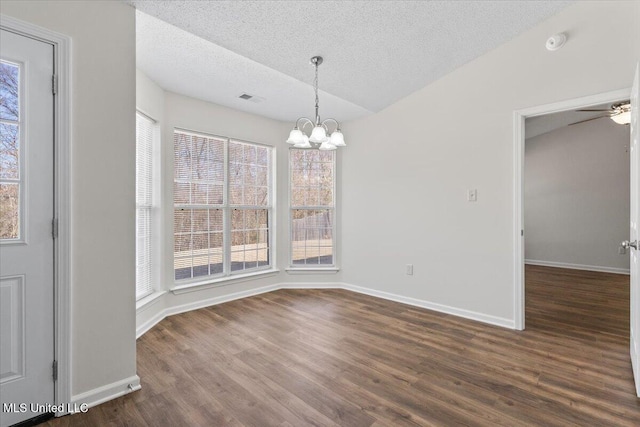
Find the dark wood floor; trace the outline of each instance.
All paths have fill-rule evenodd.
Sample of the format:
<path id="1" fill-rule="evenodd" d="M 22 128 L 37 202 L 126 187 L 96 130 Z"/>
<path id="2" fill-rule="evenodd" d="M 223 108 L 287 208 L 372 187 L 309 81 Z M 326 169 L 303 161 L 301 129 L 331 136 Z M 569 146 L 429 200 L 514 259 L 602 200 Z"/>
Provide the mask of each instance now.
<path id="1" fill-rule="evenodd" d="M 436 425 L 531 426 L 640 426 L 640 400 L 635 397 L 629 358 L 628 322 L 629 314 L 628 276 L 536 267 L 526 267 L 527 329 L 523 333 L 340 290 L 282 290 L 167 318 L 138 340 L 138 371 L 144 389 L 91 409 L 88 413 L 64 417 L 48 423 L 52 426 L 308 426 L 419 426 Z"/>

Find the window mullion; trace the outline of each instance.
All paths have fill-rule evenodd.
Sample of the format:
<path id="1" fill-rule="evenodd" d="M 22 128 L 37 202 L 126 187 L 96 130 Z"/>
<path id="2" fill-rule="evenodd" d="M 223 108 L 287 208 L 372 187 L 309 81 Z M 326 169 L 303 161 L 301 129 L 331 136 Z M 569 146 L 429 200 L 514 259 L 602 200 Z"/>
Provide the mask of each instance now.
<path id="1" fill-rule="evenodd" d="M 227 137 L 224 144 L 224 164 L 223 168 L 224 174 L 224 183 L 223 190 L 224 194 L 223 199 L 223 257 L 224 257 L 223 264 L 223 275 L 228 276 L 231 274 L 231 219 L 229 173 L 229 149 L 230 141 Z"/>
<path id="2" fill-rule="evenodd" d="M 202 280 L 215 275 L 226 277 L 256 269 L 271 267 L 260 248 L 268 241 L 261 228 L 270 236 L 272 228 L 270 217 L 273 208 L 271 180 L 265 189 L 258 184 L 266 181 L 264 174 L 270 174 L 272 149 L 252 143 L 201 134 L 185 134 L 176 129 L 174 133 L 174 158 L 176 162 L 174 181 L 179 192 L 175 192 L 174 207 L 177 219 L 174 223 L 174 233 L 177 242 L 188 241 L 181 236 L 188 230 L 193 243 L 189 256 L 192 263 L 190 273 L 182 274 L 176 269 L 176 281 L 188 281 Z M 236 215 L 234 209 L 247 216 L 246 224 L 236 224 L 238 232 L 236 237 L 233 233 Z M 237 259 L 243 258 L 243 265 L 235 265 L 232 250 L 237 250 Z M 174 258 L 178 264 L 184 253 L 174 252 Z M 211 267 L 213 259 L 217 261 L 215 270 Z M 247 255 L 251 261 L 245 262 L 243 255 Z M 206 270 L 203 265 L 208 259 L 209 265 Z M 204 247 L 208 248 L 208 254 L 204 254 Z M 209 221 L 204 225 L 205 217 Z M 176 248 L 182 250 L 179 243 Z"/>

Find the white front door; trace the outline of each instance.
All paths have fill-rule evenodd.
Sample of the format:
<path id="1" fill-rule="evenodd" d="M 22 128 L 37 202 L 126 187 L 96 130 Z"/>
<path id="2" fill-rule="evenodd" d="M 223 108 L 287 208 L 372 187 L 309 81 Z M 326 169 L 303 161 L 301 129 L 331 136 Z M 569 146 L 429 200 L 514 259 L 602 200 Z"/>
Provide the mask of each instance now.
<path id="1" fill-rule="evenodd" d="M 636 69 L 631 96 L 631 108 L 630 167 L 630 241 L 635 244 L 635 249 L 630 251 L 630 350 L 637 395 L 640 397 L 640 284 L 640 253 L 637 248 L 639 243 L 640 211 L 639 201 L 640 197 L 639 173 L 640 167 L 640 98 L 639 94 L 640 86 L 640 63 Z"/>
<path id="2" fill-rule="evenodd" d="M 52 223 L 54 208 L 54 140 L 53 136 L 54 102 L 52 85 L 54 49 L 52 45 L 2 30 L 0 39 L 0 314 L 0 426 L 5 427 L 39 415 L 54 403 L 54 380 L 52 376 L 52 365 L 54 358 L 54 243 L 52 233 Z"/>

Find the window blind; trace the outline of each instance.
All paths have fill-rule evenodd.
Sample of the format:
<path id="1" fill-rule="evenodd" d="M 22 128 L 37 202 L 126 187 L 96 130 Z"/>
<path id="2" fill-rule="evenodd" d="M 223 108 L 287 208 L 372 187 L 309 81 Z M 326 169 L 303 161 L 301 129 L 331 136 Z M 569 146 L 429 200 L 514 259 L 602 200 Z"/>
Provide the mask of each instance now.
<path id="1" fill-rule="evenodd" d="M 271 171 L 272 148 L 256 144 L 179 130 L 174 130 L 174 273 L 176 281 L 194 280 L 209 276 L 223 276 L 270 266 L 270 257 Z"/>
<path id="2" fill-rule="evenodd" d="M 153 197 L 152 193 L 153 181 L 153 145 L 155 130 L 155 121 L 137 112 L 136 117 L 136 298 L 139 299 L 153 292 L 151 268 L 152 207 Z"/>
<path id="3" fill-rule="evenodd" d="M 335 211 L 334 195 L 335 191 L 335 152 L 292 148 L 289 155 L 290 183 L 290 265 L 297 267 L 310 267 L 317 266 L 326 267 L 335 265 L 335 225 L 334 221 Z"/>

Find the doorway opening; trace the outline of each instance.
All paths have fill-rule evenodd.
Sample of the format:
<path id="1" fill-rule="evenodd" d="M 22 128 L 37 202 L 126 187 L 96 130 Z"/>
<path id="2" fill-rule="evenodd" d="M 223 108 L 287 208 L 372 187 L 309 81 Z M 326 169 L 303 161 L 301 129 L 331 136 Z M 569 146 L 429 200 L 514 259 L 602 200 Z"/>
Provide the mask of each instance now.
<path id="1" fill-rule="evenodd" d="M 532 258 L 536 253 L 543 254 L 546 259 L 550 254 L 549 247 L 543 244 L 532 253 L 530 248 L 529 254 L 525 254 L 525 246 L 526 238 L 533 230 L 525 230 L 525 190 L 531 191 L 531 188 L 525 188 L 525 161 L 527 120 L 529 120 L 529 131 L 543 132 L 533 137 L 543 141 L 541 146 L 549 146 L 551 139 L 549 129 L 553 130 L 563 128 L 569 128 L 568 123 L 586 120 L 590 120 L 571 127 L 572 128 L 582 128 L 591 123 L 610 119 L 606 118 L 591 119 L 596 117 L 600 113 L 592 112 L 592 116 L 585 117 L 584 113 L 571 113 L 576 110 L 585 109 L 599 109 L 604 106 L 608 107 L 621 101 L 629 99 L 630 88 L 617 91 L 540 106 L 514 112 L 514 134 L 515 138 L 514 161 L 514 283 L 514 311 L 515 329 L 521 330 L 525 329 L 525 303 L 526 299 L 525 290 L 526 274 L 525 260 L 529 261 L 528 271 L 542 276 L 537 278 L 542 281 L 548 280 L 548 276 L 542 273 L 548 269 L 556 267 L 569 267 L 575 274 L 579 272 L 578 268 L 585 268 L 589 262 L 580 262 L 575 258 L 566 258 L 562 261 L 553 261 L 553 259 L 539 260 Z M 556 240 L 564 233 L 571 230 L 560 229 L 562 230 L 544 230 L 551 233 L 551 240 Z M 559 250 L 571 250 L 573 244 L 578 245 L 577 236 L 573 236 L 565 243 L 565 247 Z M 556 195 L 555 205 L 564 211 L 558 214 L 566 215 L 566 207 L 562 207 L 561 200 L 563 195 Z M 536 227 L 548 225 L 549 219 L 543 216 Z M 615 267 L 619 270 L 608 269 L 604 272 L 624 273 L 624 267 Z M 617 254 L 617 247 L 614 243 L 612 250 L 614 258 L 619 256 L 619 260 L 623 257 Z M 568 161 L 576 161 L 580 154 L 569 155 Z M 549 172 L 544 170 L 544 161 L 540 161 L 543 169 L 537 172 L 543 175 Z M 544 160 L 545 150 L 536 150 L 541 152 L 541 158 L 536 160 Z M 585 192 L 584 196 L 588 202 L 589 193 Z M 543 210 L 544 203 L 540 203 L 539 209 Z M 565 147 L 565 157 L 567 148 L 571 151 L 572 147 Z M 554 163 L 563 159 L 554 158 Z M 569 203 L 576 202 L 569 197 Z M 550 150 L 550 155 L 554 156 L 553 150 Z M 587 135 L 591 129 L 586 129 Z M 628 215 L 628 205 L 625 213 Z M 532 264 L 546 264 L 536 266 Z M 563 175 L 561 170 L 558 175 Z M 568 132 L 572 132 L 576 129 L 572 129 Z M 570 179 L 576 180 L 576 176 Z M 589 259 L 593 259 L 593 253 Z M 591 271 L 592 275 L 597 273 Z M 543 263 L 539 261 L 548 261 Z"/>
<path id="2" fill-rule="evenodd" d="M 629 251 L 619 244 L 629 236 L 630 182 L 629 152 L 630 130 L 622 108 L 615 109 L 611 106 L 625 106 L 624 110 L 628 112 L 629 99 L 584 108 L 543 115 L 525 119 L 524 209 L 525 249 L 525 321 L 530 329 L 587 335 L 596 338 L 604 334 L 627 342 L 629 335 Z"/>

